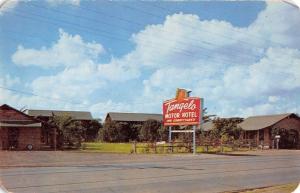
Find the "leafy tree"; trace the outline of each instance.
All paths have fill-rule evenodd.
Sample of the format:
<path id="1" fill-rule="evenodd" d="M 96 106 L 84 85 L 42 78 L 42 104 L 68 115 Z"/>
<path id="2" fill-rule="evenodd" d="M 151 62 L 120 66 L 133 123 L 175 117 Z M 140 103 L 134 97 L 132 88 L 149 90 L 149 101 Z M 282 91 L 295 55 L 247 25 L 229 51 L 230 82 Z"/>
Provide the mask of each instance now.
<path id="1" fill-rule="evenodd" d="M 100 138 L 102 141 L 113 142 L 128 142 L 130 138 L 131 134 L 130 126 L 131 125 L 126 122 L 120 122 L 110 121 L 105 123 L 103 128 L 100 132 Z"/>
<path id="2" fill-rule="evenodd" d="M 160 139 L 159 134 L 159 130 L 161 126 L 161 124 L 160 122 L 156 120 L 150 120 L 152 119 L 145 121 L 142 127 L 141 128 L 139 135 L 140 140 L 143 141 L 148 141 L 152 142 L 156 141 Z"/>
<path id="3" fill-rule="evenodd" d="M 160 128 L 158 130 L 159 139 L 162 141 L 168 141 L 169 131 L 168 127 L 166 127 L 161 124 Z"/>
<path id="4" fill-rule="evenodd" d="M 213 126 L 214 124 L 212 131 L 210 132 L 211 138 L 216 140 L 221 139 L 222 142 L 227 142 L 234 139 L 238 139 L 240 136 L 241 132 L 241 128 L 239 126 L 238 128 L 238 123 L 242 122 L 243 119 L 241 118 L 226 118 L 228 119 L 222 118 L 217 118 L 213 120 Z"/>
<path id="5" fill-rule="evenodd" d="M 139 134 L 142 127 L 142 124 L 140 123 L 134 123 L 130 125 L 130 127 L 131 131 L 129 136 L 129 140 L 133 141 L 137 141 L 139 138 Z"/>
<path id="6" fill-rule="evenodd" d="M 80 121 L 73 121 L 71 117 L 66 115 L 60 116 L 54 115 L 54 113 L 50 119 L 49 118 L 48 124 L 48 128 L 52 128 L 52 133 L 54 136 L 56 132 L 56 147 L 59 148 L 63 148 L 64 144 L 66 144 L 70 146 L 80 147 L 81 146 L 81 142 L 83 138 L 83 135 L 85 131 L 85 129 L 82 125 Z M 51 143 L 54 145 L 54 142 Z"/>
<path id="7" fill-rule="evenodd" d="M 85 136 L 84 134 L 85 141 L 94 141 L 98 138 L 99 130 L 104 127 L 103 126 L 101 122 L 101 119 L 94 119 L 96 120 L 87 121 L 83 122 L 83 126 L 85 129 Z"/>

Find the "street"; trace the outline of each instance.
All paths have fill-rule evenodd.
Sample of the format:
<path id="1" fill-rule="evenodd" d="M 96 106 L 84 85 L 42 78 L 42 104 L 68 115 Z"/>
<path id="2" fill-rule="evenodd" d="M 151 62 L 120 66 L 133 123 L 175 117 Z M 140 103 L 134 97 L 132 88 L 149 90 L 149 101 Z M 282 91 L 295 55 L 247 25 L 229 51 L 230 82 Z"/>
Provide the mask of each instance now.
<path id="1" fill-rule="evenodd" d="M 200 154 L 195 156 L 189 154 L 171 155 L 139 155 L 117 154 L 84 153 L 72 152 L 1 152 L 0 173 L 0 179 L 3 185 L 10 191 L 16 193 L 22 193 L 79 192 L 83 193 L 116 192 L 172 192 L 176 193 L 191 192 L 218 192 L 239 190 L 258 187 L 263 187 L 300 181 L 300 150 L 289 151 L 282 150 L 276 151 L 253 152 L 237 156 L 204 154 Z"/>

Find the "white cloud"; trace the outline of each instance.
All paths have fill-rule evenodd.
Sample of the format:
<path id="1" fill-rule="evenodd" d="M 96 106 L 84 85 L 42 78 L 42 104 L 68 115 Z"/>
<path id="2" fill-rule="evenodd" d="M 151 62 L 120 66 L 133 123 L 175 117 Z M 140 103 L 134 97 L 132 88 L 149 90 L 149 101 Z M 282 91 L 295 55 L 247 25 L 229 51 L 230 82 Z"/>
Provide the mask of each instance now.
<path id="1" fill-rule="evenodd" d="M 98 118 L 100 117 L 104 119 L 106 115 L 106 113 L 111 112 L 133 112 L 134 110 L 131 105 L 123 103 L 118 102 L 114 102 L 111 100 L 109 100 L 105 102 L 101 102 L 91 105 L 92 106 L 88 109 Z"/>
<path id="2" fill-rule="evenodd" d="M 7 87 L 11 87 L 15 85 L 20 83 L 21 82 L 19 78 L 17 77 L 12 77 L 8 74 L 5 75 L 1 77 L 0 78 L 0 85 L 6 86 Z"/>
<path id="3" fill-rule="evenodd" d="M 37 78 L 32 82 L 31 87 L 34 92 L 40 95 L 46 95 L 50 97 L 69 100 L 74 101 L 81 101 L 91 94 L 96 90 L 104 86 L 105 82 L 98 78 L 95 72 L 97 70 L 95 65 L 92 63 L 83 63 L 75 68 L 67 68 L 63 71 L 55 75 L 51 76 L 42 76 Z"/>
<path id="4" fill-rule="evenodd" d="M 140 76 L 141 72 L 140 71 L 140 67 L 134 62 L 134 58 L 132 61 L 130 58 L 130 56 L 126 55 L 126 56 L 120 59 L 114 59 L 113 57 L 109 63 L 105 64 L 99 64 L 98 67 L 99 76 L 100 76 L 107 80 L 112 81 L 126 81 L 132 79 L 138 78 Z"/>
<path id="5" fill-rule="evenodd" d="M 16 64 L 24 66 L 34 65 L 46 68 L 49 67 L 65 66 L 69 67 L 78 65 L 84 61 L 97 59 L 100 54 L 104 52 L 103 46 L 94 42 L 89 43 L 85 43 L 79 35 L 75 35 L 73 36 L 67 33 L 60 29 L 59 32 L 59 40 L 54 44 L 53 44 L 51 48 L 42 47 L 41 49 L 26 49 L 20 45 L 17 50 L 12 56 L 12 61 Z"/>
<path id="6" fill-rule="evenodd" d="M 80 0 L 47 0 L 48 3 L 52 5 L 69 4 L 79 6 L 80 4 Z"/>
<path id="7" fill-rule="evenodd" d="M 1 6 L 0 12 L 0 16 L 4 14 L 5 12 L 13 10 L 19 4 L 22 2 L 28 3 L 29 2 L 33 0 L 0 0 L 0 8 Z M 45 0 L 51 5 L 55 5 L 53 6 L 64 4 L 68 4 L 76 6 L 79 6 L 80 4 L 80 0 Z"/>
<path id="8" fill-rule="evenodd" d="M 247 28 L 236 28 L 223 21 L 202 21 L 196 16 L 179 14 L 168 17 L 163 25 L 150 26 L 133 37 L 138 46 L 136 50 L 139 62 L 145 60 L 145 65 L 154 67 L 155 71 L 148 80 L 144 80 L 144 95 L 154 99 L 161 95 L 160 101 L 168 95 L 172 97 L 176 87 L 187 87 L 192 89 L 194 95 L 204 97 L 209 110 L 222 116 L 228 116 L 233 115 L 242 116 L 265 113 L 278 113 L 293 110 L 299 110 L 300 104 L 294 102 L 295 98 L 288 95 L 299 95 L 300 83 L 300 48 L 299 44 L 300 22 L 300 12 L 287 5 L 279 3 L 267 3 L 267 9 L 260 13 L 256 21 Z M 181 55 L 181 60 L 172 51 L 178 47 L 184 48 L 185 51 L 196 50 L 195 57 Z M 191 41 L 190 37 L 195 40 L 197 38 L 210 41 L 209 52 L 195 49 L 196 45 L 203 47 L 201 41 Z M 154 48 L 144 46 L 143 41 L 149 43 L 155 42 L 164 48 L 157 53 Z M 275 104 L 275 99 L 285 100 L 285 106 Z M 201 60 L 208 54 L 212 57 Z M 187 23 L 193 28 L 187 27 L 183 23 Z M 219 32 L 219 38 L 213 38 Z M 221 56 L 228 51 L 226 57 Z M 167 23 L 173 21 L 173 25 Z M 161 58 L 162 63 L 158 62 Z M 169 39 L 174 37 L 173 41 Z"/>
<path id="9" fill-rule="evenodd" d="M 105 49 L 100 44 L 93 42 L 86 42 L 78 35 L 70 35 L 60 30 L 60 39 L 49 48 L 35 49 L 27 49 L 20 47 L 13 56 L 13 61 L 21 66 L 35 65 L 42 67 L 53 67 L 62 66 L 66 69 L 51 76 L 37 77 L 30 86 L 33 91 L 41 94 L 46 93 L 53 97 L 70 100 L 75 98 L 90 106 L 90 110 L 98 115 L 103 115 L 109 111 L 160 112 L 162 100 L 173 97 L 177 87 L 187 87 L 193 90 L 192 95 L 204 97 L 209 112 L 223 116 L 244 116 L 257 114 L 291 112 L 299 113 L 300 103 L 295 99 L 299 96 L 300 84 L 300 25 L 300 12 L 286 4 L 272 2 L 267 4 L 266 8 L 249 27 L 241 28 L 236 27 L 225 21 L 211 20 L 203 20 L 195 15 L 181 13 L 168 16 L 163 24 L 149 25 L 143 30 L 133 35 L 131 39 L 136 46 L 134 50 L 122 57 L 113 59 L 105 64 L 98 64 L 98 58 Z M 129 96 L 128 103 L 115 100 L 97 100 L 93 106 L 88 99 L 91 94 L 116 82 L 121 83 L 110 89 L 120 94 L 118 97 Z M 125 92 L 123 86 L 130 81 L 139 83 L 142 89 L 138 90 L 129 86 Z M 132 92 L 133 88 L 137 92 Z"/>
<path id="10" fill-rule="evenodd" d="M 40 76 L 34 79 L 27 87 L 34 93 L 40 96 L 46 96 L 50 98 L 67 101 L 70 101 L 70 104 L 74 103 L 89 103 L 88 97 L 94 93 L 95 91 L 105 87 L 108 81 L 124 81 L 138 77 L 141 73 L 136 66 L 130 63 L 127 56 L 120 59 L 113 59 L 110 63 L 104 64 L 99 64 L 98 61 L 99 56 L 104 50 L 101 44 L 86 42 L 78 35 L 71 35 L 60 29 L 59 32 L 59 40 L 53 44 L 50 48 L 33 49 L 29 48 L 27 49 L 18 47 L 17 51 L 13 54 L 12 58 L 13 62 L 17 64 L 21 67 L 32 66 L 37 66 L 41 68 L 50 68 L 63 67 L 63 69 L 52 75 Z M 62 103 L 64 107 L 66 104 Z"/>
<path id="11" fill-rule="evenodd" d="M 4 14 L 6 11 L 9 11 L 16 7 L 19 1 L 17 0 L 13 0 L 9 1 L 5 0 L 0 0 L 0 15 Z"/>
<path id="12" fill-rule="evenodd" d="M 280 100 L 280 97 L 276 96 L 270 96 L 269 95 L 268 100 L 270 103 L 274 103 Z"/>

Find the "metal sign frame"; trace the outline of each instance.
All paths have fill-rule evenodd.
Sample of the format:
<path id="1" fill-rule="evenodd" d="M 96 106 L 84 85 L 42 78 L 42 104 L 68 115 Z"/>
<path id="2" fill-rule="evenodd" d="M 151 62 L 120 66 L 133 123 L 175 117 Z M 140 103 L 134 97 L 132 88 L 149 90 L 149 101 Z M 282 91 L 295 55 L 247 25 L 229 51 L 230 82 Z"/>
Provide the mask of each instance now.
<path id="1" fill-rule="evenodd" d="M 168 126 L 169 128 L 169 143 L 171 143 L 172 139 L 172 133 L 193 133 L 193 155 L 196 155 L 196 125 L 193 125 L 193 129 L 191 130 L 172 130 L 172 126 Z M 200 108 L 200 119 L 199 126 L 201 126 L 203 122 L 203 114 L 204 110 L 203 112 L 204 107 L 203 109 L 204 99 L 202 98 L 200 98 L 201 105 L 200 106 L 201 110 Z"/>

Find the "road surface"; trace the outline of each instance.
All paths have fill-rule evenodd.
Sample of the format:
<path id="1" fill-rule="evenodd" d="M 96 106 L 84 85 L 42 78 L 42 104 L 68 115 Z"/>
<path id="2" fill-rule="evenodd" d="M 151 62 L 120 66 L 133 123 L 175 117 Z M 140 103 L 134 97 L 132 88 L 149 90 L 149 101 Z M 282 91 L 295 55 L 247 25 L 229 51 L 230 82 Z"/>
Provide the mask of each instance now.
<path id="1" fill-rule="evenodd" d="M 194 156 L 186 154 L 180 155 L 128 155 L 89 153 L 63 152 L 4 152 L 0 153 L 0 179 L 3 185 L 10 191 L 16 193 L 48 193 L 53 192 L 108 193 L 141 192 L 145 193 L 160 192 L 165 193 L 210 192 L 218 192 L 229 191 L 282 184 L 300 181 L 300 151 L 266 151 L 264 152 L 254 152 L 249 155 L 237 156 L 214 155 L 202 154 Z"/>

